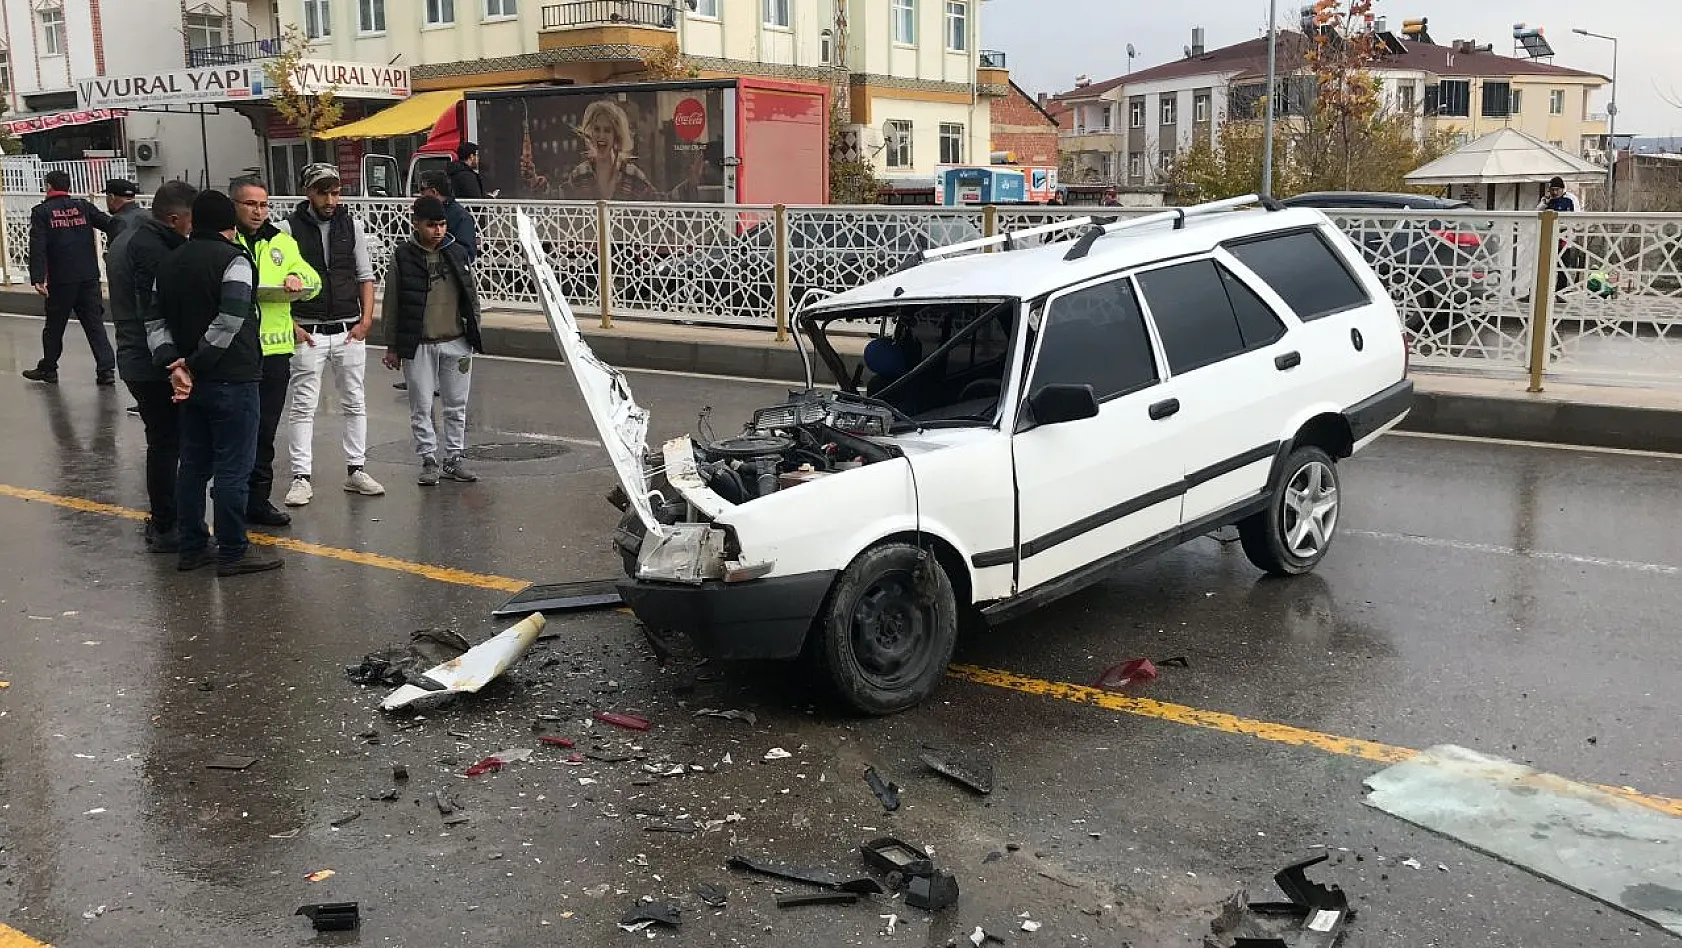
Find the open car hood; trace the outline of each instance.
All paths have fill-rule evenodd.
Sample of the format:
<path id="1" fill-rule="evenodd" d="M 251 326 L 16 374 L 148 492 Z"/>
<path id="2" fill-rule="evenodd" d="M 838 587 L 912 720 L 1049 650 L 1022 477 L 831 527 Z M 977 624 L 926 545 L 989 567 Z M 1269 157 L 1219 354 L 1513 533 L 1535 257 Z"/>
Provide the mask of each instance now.
<path id="1" fill-rule="evenodd" d="M 653 516 L 645 461 L 649 413 L 633 401 L 629 386 L 621 372 L 597 358 L 584 339 L 552 267 L 529 218 L 522 210 L 518 216 L 518 236 L 536 281 L 540 301 L 554 337 L 574 377 L 630 503 L 650 534 L 662 536 L 668 531 Z"/>

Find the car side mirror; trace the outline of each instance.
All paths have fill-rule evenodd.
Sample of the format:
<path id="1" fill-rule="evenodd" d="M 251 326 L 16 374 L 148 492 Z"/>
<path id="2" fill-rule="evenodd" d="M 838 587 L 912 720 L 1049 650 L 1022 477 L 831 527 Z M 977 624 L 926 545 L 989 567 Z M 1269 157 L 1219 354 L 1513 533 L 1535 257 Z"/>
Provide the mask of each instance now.
<path id="1" fill-rule="evenodd" d="M 1095 417 L 1099 414 L 1099 405 L 1092 386 L 1088 384 L 1049 384 L 1040 388 L 1029 397 L 1027 404 L 1031 416 L 1029 427 L 1035 427 L 1065 423 Z"/>

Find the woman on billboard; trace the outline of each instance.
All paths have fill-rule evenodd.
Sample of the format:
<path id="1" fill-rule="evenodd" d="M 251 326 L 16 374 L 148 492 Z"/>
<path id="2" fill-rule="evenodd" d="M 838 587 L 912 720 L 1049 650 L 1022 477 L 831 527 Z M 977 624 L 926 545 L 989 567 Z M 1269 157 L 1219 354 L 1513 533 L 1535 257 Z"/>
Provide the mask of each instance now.
<path id="1" fill-rule="evenodd" d="M 578 200 L 654 200 L 663 197 L 634 162 L 634 140 L 628 116 L 616 102 L 604 98 L 591 103 L 585 110 L 581 125 L 576 131 L 584 141 L 589 156 L 567 175 L 563 187 L 566 198 Z"/>

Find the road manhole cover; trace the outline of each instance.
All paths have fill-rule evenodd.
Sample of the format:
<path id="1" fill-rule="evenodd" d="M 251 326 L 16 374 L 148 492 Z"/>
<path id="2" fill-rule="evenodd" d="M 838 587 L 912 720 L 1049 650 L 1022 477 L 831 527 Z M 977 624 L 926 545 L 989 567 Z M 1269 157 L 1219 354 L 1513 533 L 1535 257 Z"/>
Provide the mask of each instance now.
<path id="1" fill-rule="evenodd" d="M 513 442 L 472 445 L 465 452 L 469 459 L 484 462 L 515 462 L 551 459 L 562 456 L 569 452 L 568 445 L 551 442 Z"/>

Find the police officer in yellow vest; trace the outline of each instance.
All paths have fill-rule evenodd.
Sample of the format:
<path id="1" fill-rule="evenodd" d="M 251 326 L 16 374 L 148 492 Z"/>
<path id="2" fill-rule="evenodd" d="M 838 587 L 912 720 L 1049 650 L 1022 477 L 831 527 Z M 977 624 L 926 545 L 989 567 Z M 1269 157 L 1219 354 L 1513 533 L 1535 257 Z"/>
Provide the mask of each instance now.
<path id="1" fill-rule="evenodd" d="M 291 356 L 297 344 L 308 337 L 298 333 L 291 315 L 291 299 L 312 299 L 321 289 L 321 277 L 303 258 L 295 240 L 269 222 L 269 191 L 256 179 L 242 179 L 233 183 L 229 193 L 236 205 L 241 240 L 257 264 L 256 284 L 260 315 L 259 332 L 263 357 L 263 373 L 260 385 L 260 417 L 256 457 L 251 476 L 247 516 L 249 524 L 287 526 L 291 516 L 275 507 L 270 499 L 273 482 L 274 443 L 280 418 L 287 403 Z"/>

